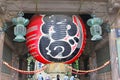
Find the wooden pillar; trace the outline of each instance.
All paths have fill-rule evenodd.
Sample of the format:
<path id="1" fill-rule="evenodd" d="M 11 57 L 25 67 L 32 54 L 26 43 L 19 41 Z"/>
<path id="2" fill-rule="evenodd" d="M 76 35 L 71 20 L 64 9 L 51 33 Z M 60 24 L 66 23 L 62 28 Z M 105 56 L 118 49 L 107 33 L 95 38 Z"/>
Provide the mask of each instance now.
<path id="1" fill-rule="evenodd" d="M 111 66 L 112 76 L 112 80 L 120 80 L 120 79 L 118 71 L 118 59 L 116 45 L 116 40 L 115 29 L 112 29 L 110 35 L 109 33 L 109 38 L 110 50 L 110 54 Z"/>
<path id="2" fill-rule="evenodd" d="M 1 80 L 2 74 L 1 74 L 2 62 L 2 56 L 3 52 L 4 40 L 4 32 L 2 32 L 2 28 L 0 26 L 0 80 Z"/>
<path id="3" fill-rule="evenodd" d="M 90 70 L 97 68 L 96 58 L 96 54 L 93 50 L 92 54 L 93 54 L 89 59 L 89 64 L 90 62 L 89 66 L 90 64 Z M 97 74 L 96 73 L 98 72 L 93 72 L 91 73 L 90 74 L 90 80 L 97 80 Z"/>

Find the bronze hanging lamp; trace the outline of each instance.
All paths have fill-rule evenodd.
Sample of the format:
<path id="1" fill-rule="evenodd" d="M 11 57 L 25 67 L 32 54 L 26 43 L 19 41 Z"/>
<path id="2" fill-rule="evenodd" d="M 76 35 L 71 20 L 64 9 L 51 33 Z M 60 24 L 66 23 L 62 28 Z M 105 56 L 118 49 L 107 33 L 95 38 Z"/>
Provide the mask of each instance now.
<path id="1" fill-rule="evenodd" d="M 101 26 L 103 22 L 103 20 L 102 19 L 97 17 L 94 15 L 92 15 L 94 16 L 87 21 L 87 25 L 90 26 L 90 32 L 92 36 L 91 40 L 94 41 L 102 39 L 102 35 L 101 37 L 102 33 L 102 29 Z"/>
<path id="2" fill-rule="evenodd" d="M 14 29 L 14 35 L 16 36 L 13 40 L 17 42 L 24 42 L 25 41 L 25 37 L 24 37 L 26 34 L 26 27 L 25 27 L 29 22 L 29 20 L 24 18 L 24 14 L 21 8 L 21 11 L 18 12 L 17 18 L 13 18 L 12 21 L 15 26 Z M 20 4 L 22 5 L 22 3 Z M 21 6 L 21 7 L 22 7 L 23 6 Z"/>
<path id="3" fill-rule="evenodd" d="M 14 24 L 15 25 L 16 25 L 14 28 L 14 34 L 16 37 L 15 36 L 14 41 L 18 42 L 22 42 L 25 41 L 25 37 L 24 37 L 26 34 L 26 27 L 25 27 L 29 22 L 29 20 L 24 18 L 23 15 L 24 17 L 24 13 L 23 12 L 19 12 L 18 15 L 18 17 L 17 18 L 13 18 L 12 21 Z"/>

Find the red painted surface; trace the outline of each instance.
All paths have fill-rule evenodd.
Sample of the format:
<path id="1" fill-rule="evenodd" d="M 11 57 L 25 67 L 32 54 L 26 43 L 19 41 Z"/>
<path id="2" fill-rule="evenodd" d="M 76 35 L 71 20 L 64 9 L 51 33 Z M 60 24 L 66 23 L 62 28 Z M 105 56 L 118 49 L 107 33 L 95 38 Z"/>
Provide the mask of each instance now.
<path id="1" fill-rule="evenodd" d="M 49 34 L 44 33 L 44 31 L 42 31 L 44 23 L 45 24 L 47 24 L 47 21 L 46 23 L 44 19 L 46 16 L 44 15 L 37 15 L 33 16 L 28 26 L 27 25 L 27 30 L 26 39 L 27 39 L 26 43 L 30 53 L 35 59 L 45 64 L 48 64 L 52 62 L 63 62 L 67 64 L 69 64 L 75 61 L 82 53 L 84 49 L 86 41 L 86 31 L 85 26 L 80 17 L 78 17 L 74 15 L 73 15 L 71 19 L 74 21 L 72 21 L 73 23 L 76 27 L 75 27 L 77 30 L 75 35 L 73 36 L 69 36 L 67 32 L 68 31 L 66 28 L 66 36 L 64 38 L 56 40 L 52 40 L 51 37 L 52 39 L 51 35 L 50 38 L 49 37 L 50 31 L 54 31 L 54 27 L 50 27 L 48 30 Z M 52 57 L 54 56 L 50 54 L 52 54 L 54 54 L 54 53 L 56 49 L 53 49 L 54 52 L 53 53 L 52 52 L 53 51 L 49 49 L 50 45 L 54 42 L 58 41 L 61 41 L 69 44 L 67 45 L 70 45 L 71 49 L 70 47 L 71 51 L 70 54 L 68 53 L 65 54 L 69 54 L 62 57 L 63 56 L 58 56 Z M 45 49 L 42 50 L 47 50 L 47 52 L 45 53 L 41 53 L 45 51 L 41 51 L 42 47 L 41 45 L 43 44 L 43 45 L 47 43 L 48 42 L 40 43 L 40 42 L 42 38 L 42 37 L 46 36 L 47 35 L 48 39 L 49 39 L 50 39 L 49 47 L 48 45 Z M 79 50 L 78 52 L 77 50 L 77 53 L 74 52 L 76 49 L 78 45 L 78 43 L 73 40 L 74 42 L 74 44 L 71 44 L 69 41 L 69 40 L 75 38 L 73 37 L 80 38 L 81 40 L 81 44 Z M 59 47 L 64 51 L 67 47 L 66 45 L 66 48 L 65 48 L 58 44 L 57 47 L 57 48 Z M 58 37 L 62 35 L 57 35 L 59 36 L 55 36 Z M 74 56 L 71 55 L 74 53 Z M 48 54 L 50 51 L 51 53 L 49 54 Z M 66 58 L 69 57 L 69 59 Z M 56 28 L 58 27 L 57 25 Z M 60 34 L 62 34 L 61 32 Z M 55 46 L 54 48 L 56 48 Z M 50 56 L 50 60 L 49 58 Z M 80 29 L 82 30 L 79 30 Z"/>

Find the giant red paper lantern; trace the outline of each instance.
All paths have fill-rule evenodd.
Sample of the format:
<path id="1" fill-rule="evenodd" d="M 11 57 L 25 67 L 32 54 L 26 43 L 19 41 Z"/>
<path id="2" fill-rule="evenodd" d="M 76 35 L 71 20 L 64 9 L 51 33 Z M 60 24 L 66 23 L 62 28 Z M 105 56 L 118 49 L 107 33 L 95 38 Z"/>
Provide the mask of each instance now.
<path id="1" fill-rule="evenodd" d="M 75 61 L 82 53 L 85 46 L 86 40 L 86 32 L 85 27 L 80 17 L 75 15 L 34 15 L 30 21 L 29 25 L 27 26 L 27 30 L 26 39 L 27 39 L 26 43 L 30 53 L 35 59 L 45 64 L 47 64 L 53 62 L 63 62 L 67 64 L 69 64 Z"/>

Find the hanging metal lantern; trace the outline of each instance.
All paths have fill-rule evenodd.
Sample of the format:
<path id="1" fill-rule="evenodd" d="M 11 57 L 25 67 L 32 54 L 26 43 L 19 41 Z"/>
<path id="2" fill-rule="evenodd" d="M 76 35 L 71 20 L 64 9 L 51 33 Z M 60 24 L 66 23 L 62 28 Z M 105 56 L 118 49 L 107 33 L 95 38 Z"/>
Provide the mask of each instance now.
<path id="1" fill-rule="evenodd" d="M 25 13 L 22 12 L 18 13 L 18 17 L 17 18 L 13 18 L 12 21 L 14 25 L 16 25 L 14 28 L 14 34 L 16 37 L 15 36 L 14 41 L 18 42 L 22 42 L 25 41 L 24 35 L 25 37 L 26 33 L 26 27 L 25 27 L 29 22 L 29 20 L 24 18 L 24 16 L 23 18 L 24 14 Z"/>
<path id="2" fill-rule="evenodd" d="M 14 26 L 14 33 L 16 36 L 14 39 L 14 41 L 21 42 L 25 41 L 25 38 L 24 37 L 26 33 L 26 29 L 23 25 L 19 24 L 18 25 L 17 24 L 15 28 Z"/>
<path id="3" fill-rule="evenodd" d="M 90 32 L 93 37 L 90 39 L 93 41 L 102 39 L 102 35 L 101 37 L 102 33 L 102 29 L 100 25 L 104 22 L 103 21 L 101 18 L 94 17 L 92 18 L 87 21 L 87 25 L 91 26 L 90 27 Z"/>

